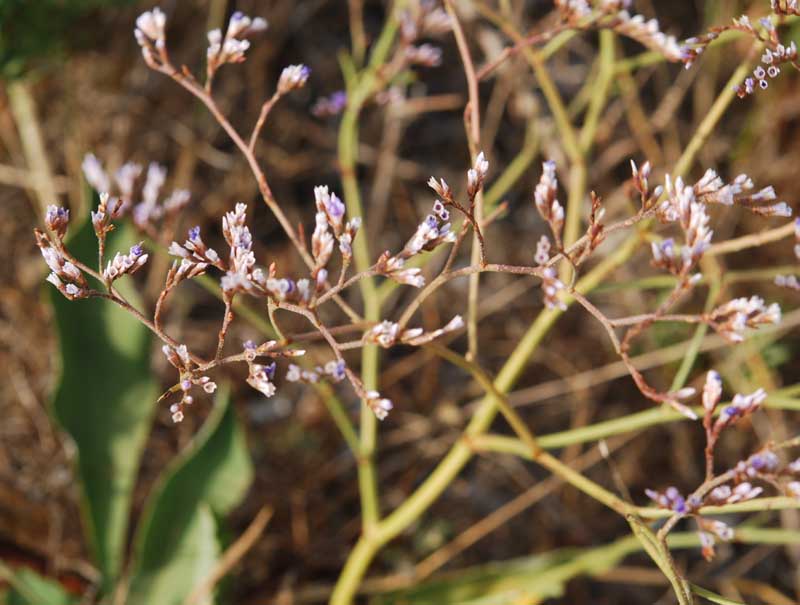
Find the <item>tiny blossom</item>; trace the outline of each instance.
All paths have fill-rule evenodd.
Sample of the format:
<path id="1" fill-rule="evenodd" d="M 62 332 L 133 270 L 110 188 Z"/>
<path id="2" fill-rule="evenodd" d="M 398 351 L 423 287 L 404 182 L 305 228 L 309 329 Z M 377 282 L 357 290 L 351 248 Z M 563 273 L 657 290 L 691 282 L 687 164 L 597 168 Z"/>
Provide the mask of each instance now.
<path id="1" fill-rule="evenodd" d="M 448 14 L 440 8 L 433 8 L 424 15 L 422 28 L 424 34 L 431 36 L 436 36 L 450 32 L 452 28 L 452 23 Z"/>
<path id="2" fill-rule="evenodd" d="M 430 187 L 436 192 L 438 196 L 446 200 L 452 200 L 452 192 L 449 186 L 443 178 L 441 178 L 437 181 L 435 177 L 431 176 L 427 183 L 429 187 Z"/>
<path id="3" fill-rule="evenodd" d="M 298 380 L 305 382 L 309 384 L 314 384 L 320 381 L 320 377 L 319 373 L 313 370 L 302 370 L 299 375 Z M 292 376 L 294 377 L 294 372 L 292 372 Z M 295 365 L 294 368 L 298 368 Z"/>
<path id="4" fill-rule="evenodd" d="M 651 250 L 653 258 L 653 264 L 657 267 L 662 267 L 674 272 L 679 272 L 679 266 L 676 262 L 677 259 L 674 238 L 665 238 L 664 240 L 651 242 Z"/>
<path id="5" fill-rule="evenodd" d="M 324 373 L 329 377 L 329 379 L 335 382 L 340 382 L 346 377 L 346 365 L 344 360 L 333 360 L 326 363 L 323 369 Z"/>
<path id="6" fill-rule="evenodd" d="M 786 275 L 779 275 L 775 277 L 774 283 L 778 286 L 788 288 L 794 290 L 800 291 L 800 281 L 796 276 L 792 275 L 784 276 Z"/>
<path id="7" fill-rule="evenodd" d="M 150 11 L 146 11 L 137 18 L 134 33 L 135 38 L 140 47 L 145 62 L 153 69 L 158 69 L 163 65 L 165 54 L 165 35 L 166 15 L 157 7 Z"/>
<path id="8" fill-rule="evenodd" d="M 773 474 L 777 469 L 780 463 L 778 456 L 771 450 L 766 449 L 750 456 L 747 460 L 739 462 L 734 469 L 739 475 L 751 478 L 756 478 L 760 476 Z"/>
<path id="9" fill-rule="evenodd" d="M 713 489 L 709 494 L 708 499 L 714 502 L 721 503 L 727 502 L 732 493 L 731 487 L 728 485 L 722 485 Z"/>
<path id="10" fill-rule="evenodd" d="M 712 560 L 715 555 L 714 547 L 717 539 L 728 542 L 734 538 L 734 532 L 732 528 L 723 522 L 715 520 L 698 519 L 698 524 L 701 530 L 699 534 L 703 555 L 706 560 Z"/>
<path id="11" fill-rule="evenodd" d="M 191 262 L 196 261 L 200 263 L 211 264 L 223 268 L 220 257 L 216 251 L 205 244 L 202 239 L 199 226 L 196 226 L 189 229 L 187 233 L 187 239 L 182 246 L 176 242 L 172 242 L 168 251 L 172 255 L 180 257 Z"/>
<path id="12" fill-rule="evenodd" d="M 87 181 L 96 192 L 105 192 L 110 191 L 111 186 L 110 180 L 98 158 L 93 153 L 89 153 L 84 156 L 82 163 L 82 170 Z"/>
<path id="13" fill-rule="evenodd" d="M 81 271 L 70 261 L 64 255 L 60 250 L 53 246 L 47 235 L 37 229 L 34 231 L 38 246 L 43 257 L 51 272 L 45 280 L 54 285 L 65 297 L 71 300 L 88 297 L 88 285 Z"/>
<path id="14" fill-rule="evenodd" d="M 316 384 L 325 377 L 334 382 L 339 382 L 344 379 L 346 366 L 343 360 L 327 362 L 323 368 L 318 366 L 313 369 L 304 369 L 294 364 L 289 364 L 285 378 L 289 382 L 299 382 L 309 384 Z"/>
<path id="15" fill-rule="evenodd" d="M 318 269 L 324 268 L 332 256 L 335 240 L 328 228 L 328 221 L 324 212 L 317 212 L 315 218 L 315 229 L 312 235 L 312 254 Z"/>
<path id="16" fill-rule="evenodd" d="M 407 61 L 411 64 L 416 64 L 428 67 L 435 67 L 441 64 L 442 53 L 441 49 L 430 44 L 423 44 L 418 46 L 409 46 L 405 48 L 405 56 Z"/>
<path id="17" fill-rule="evenodd" d="M 276 368 L 276 363 L 272 361 L 269 365 L 264 365 L 253 363 L 249 364 L 249 374 L 246 382 L 255 389 L 259 391 L 267 397 L 272 397 L 276 391 L 275 385 L 272 381 L 274 377 Z"/>
<path id="18" fill-rule="evenodd" d="M 145 183 L 142 189 L 142 201 L 134 207 L 133 214 L 134 221 L 138 226 L 143 226 L 151 222 L 155 219 L 160 218 L 162 210 L 158 205 L 158 196 L 162 187 L 165 183 L 167 172 L 165 167 L 154 162 L 151 162 L 148 167 Z"/>
<path id="19" fill-rule="evenodd" d="M 592 13 L 591 7 L 587 0 L 555 0 L 555 4 L 566 20 L 572 21 L 590 16 Z"/>
<path id="20" fill-rule="evenodd" d="M 718 434 L 721 430 L 756 411 L 765 400 L 767 395 L 764 389 L 759 389 L 753 393 L 748 395 L 736 394 L 733 399 L 731 404 L 724 407 L 721 413 L 717 419 L 714 426 L 714 432 Z"/>
<path id="21" fill-rule="evenodd" d="M 787 494 L 791 496 L 791 497 L 800 498 L 800 481 L 792 481 L 787 484 L 786 487 Z"/>
<path id="22" fill-rule="evenodd" d="M 560 240 L 564 222 L 564 209 L 557 199 L 557 189 L 558 183 L 556 175 L 556 166 L 554 161 L 547 161 L 542 164 L 542 175 L 534 190 L 534 201 L 537 209 L 542 217 L 549 225 L 558 243 Z"/>
<path id="23" fill-rule="evenodd" d="M 148 259 L 148 254 L 144 253 L 141 243 L 131 246 L 128 254 L 124 255 L 117 252 L 113 260 L 109 261 L 106 268 L 103 273 L 104 280 L 109 283 L 125 275 L 129 275 L 134 273 L 145 264 Z"/>
<path id="24" fill-rule="evenodd" d="M 258 32 L 266 30 L 268 25 L 265 19 L 258 17 L 252 19 L 237 10 L 230 18 L 224 39 L 220 29 L 210 30 L 207 35 L 209 45 L 207 51 L 208 64 L 207 69 L 210 78 L 221 65 L 228 63 L 239 63 L 245 60 L 245 52 L 250 48 L 250 42 L 244 38 Z"/>
<path id="25" fill-rule="evenodd" d="M 231 271 L 243 275 L 249 272 L 256 260 L 252 251 L 252 236 L 246 224 L 246 217 L 247 205 L 243 203 L 237 203 L 234 210 L 226 213 L 223 218 L 223 235 L 230 248 L 229 261 Z"/>
<path id="26" fill-rule="evenodd" d="M 95 234 L 100 241 L 104 240 L 108 232 L 112 230 L 111 219 L 118 216 L 121 202 L 117 199 L 111 198 L 107 192 L 103 192 L 99 194 L 99 202 L 97 210 L 90 212 L 91 220 Z"/>
<path id="27" fill-rule="evenodd" d="M 392 402 L 386 398 L 382 398 L 380 394 L 376 391 L 372 390 L 366 392 L 364 399 L 365 403 L 374 413 L 378 420 L 384 420 L 393 407 Z"/>
<path id="28" fill-rule="evenodd" d="M 385 348 L 391 347 L 397 340 L 399 332 L 399 324 L 388 321 L 382 321 L 371 328 L 365 335 L 365 339 L 371 342 L 374 342 Z"/>
<path id="29" fill-rule="evenodd" d="M 63 239 L 66 233 L 69 221 L 69 210 L 59 206 L 53 205 L 49 205 L 46 210 L 45 219 L 45 223 L 48 229 L 52 231 L 56 235 L 58 239 Z"/>
<path id="30" fill-rule="evenodd" d="M 473 167 L 467 171 L 468 183 L 468 196 L 472 199 L 482 187 L 488 171 L 489 165 L 488 161 L 486 160 L 483 152 L 479 152 L 476 158 Z"/>
<path id="31" fill-rule="evenodd" d="M 632 174 L 632 179 L 635 186 L 642 196 L 647 196 L 649 191 L 649 184 L 648 180 L 651 172 L 651 165 L 649 161 L 644 163 L 641 168 L 638 168 L 636 163 L 632 160 L 630 162 Z"/>
<path id="32" fill-rule="evenodd" d="M 424 250 L 432 250 L 442 243 L 447 242 L 454 242 L 456 238 L 456 234 L 451 230 L 451 224 L 445 220 L 450 217 L 443 204 L 437 200 L 434 206 L 434 213 L 428 215 L 418 226 L 415 232 L 406 244 L 403 250 L 402 255 L 406 258 L 413 256 Z"/>
<path id="33" fill-rule="evenodd" d="M 542 281 L 542 289 L 544 293 L 544 300 L 545 304 L 548 309 L 557 309 L 565 311 L 568 305 L 558 298 L 558 292 L 565 290 L 565 286 L 557 277 L 556 270 L 552 267 L 548 267 L 543 270 Z"/>
<path id="34" fill-rule="evenodd" d="M 157 7 L 141 14 L 136 20 L 136 24 L 137 30 L 154 42 L 164 39 L 164 30 L 166 22 L 166 15 Z"/>
<path id="35" fill-rule="evenodd" d="M 134 192 L 135 183 L 142 171 L 142 166 L 133 162 L 128 162 L 124 164 L 115 172 L 114 177 L 121 196 L 128 202 L 130 202 Z"/>
<path id="36" fill-rule="evenodd" d="M 731 496 L 728 498 L 726 503 L 732 503 L 749 500 L 756 498 L 763 492 L 763 488 L 753 486 L 748 482 L 744 482 L 737 485 L 733 488 Z"/>
<path id="37" fill-rule="evenodd" d="M 405 330 L 401 337 L 402 342 L 415 346 L 418 346 L 432 341 L 440 337 L 445 334 L 461 329 L 464 325 L 463 318 L 459 315 L 455 315 L 444 327 L 428 332 L 424 332 L 421 328 Z"/>
<path id="38" fill-rule="evenodd" d="M 175 213 L 187 205 L 191 197 L 189 190 L 179 189 L 173 191 L 162 203 L 163 210 L 167 213 Z"/>
<path id="39" fill-rule="evenodd" d="M 715 371 L 712 370 L 708 372 L 702 394 L 702 400 L 703 406 L 707 413 L 712 413 L 718 404 L 722 394 L 722 381 L 720 375 Z"/>
<path id="40" fill-rule="evenodd" d="M 345 108 L 347 104 L 347 94 L 343 91 L 336 91 L 328 97 L 319 97 L 311 109 L 313 115 L 321 118 L 334 116 L 340 114 Z"/>
<path id="41" fill-rule="evenodd" d="M 628 12 L 623 10 L 616 14 L 618 22 L 612 29 L 635 40 L 644 46 L 661 54 L 668 60 L 677 62 L 683 60 L 685 54 L 674 36 L 667 35 L 660 31 L 660 26 L 656 19 L 645 20 L 644 16 L 637 14 L 631 16 Z"/>
<path id="42" fill-rule="evenodd" d="M 549 238 L 543 234 L 537 243 L 534 259 L 537 264 L 541 265 L 545 265 L 550 258 L 550 250 L 551 246 Z"/>
<path id="43" fill-rule="evenodd" d="M 680 514 L 688 513 L 689 509 L 686 499 L 680 493 L 676 487 L 668 487 L 663 493 L 650 489 L 646 489 L 645 492 L 648 497 L 661 507 L 672 510 Z"/>
<path id="44" fill-rule="evenodd" d="M 337 236 L 341 235 L 343 226 L 343 222 L 346 208 L 344 204 L 336 194 L 329 192 L 328 186 L 318 186 L 314 188 L 315 200 L 318 213 L 322 213 Z"/>
<path id="45" fill-rule="evenodd" d="M 749 298 L 745 297 L 734 299 L 716 308 L 710 315 L 712 325 L 719 334 L 731 342 L 740 342 L 744 340 L 745 331 L 749 328 L 757 328 L 763 325 L 778 324 L 781 319 L 781 309 L 777 303 L 766 305 L 763 299 L 757 296 L 753 296 Z"/>
<path id="46" fill-rule="evenodd" d="M 279 94 L 286 94 L 292 91 L 303 87 L 307 81 L 311 70 L 306 66 L 301 64 L 287 66 L 283 69 L 279 78 L 277 89 Z"/>
<path id="47" fill-rule="evenodd" d="M 378 263 L 378 268 L 383 274 L 399 283 L 410 285 L 421 289 L 425 284 L 425 280 L 420 268 L 416 267 L 410 268 L 404 268 L 405 260 L 398 257 L 391 257 L 382 262 L 381 259 L 388 257 L 388 253 L 384 253 Z"/>
<path id="48" fill-rule="evenodd" d="M 189 355 L 187 346 L 184 343 L 176 347 L 166 344 L 162 346 L 162 351 L 171 365 L 177 369 L 182 371 L 190 369 L 192 363 Z"/>

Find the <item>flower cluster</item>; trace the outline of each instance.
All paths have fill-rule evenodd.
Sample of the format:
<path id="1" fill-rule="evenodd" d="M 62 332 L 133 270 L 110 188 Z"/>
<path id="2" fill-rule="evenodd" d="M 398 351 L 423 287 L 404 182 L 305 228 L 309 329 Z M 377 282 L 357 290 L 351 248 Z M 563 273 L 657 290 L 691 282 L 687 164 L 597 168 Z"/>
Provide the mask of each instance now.
<path id="1" fill-rule="evenodd" d="M 145 253 L 140 242 L 131 247 L 128 253 L 123 255 L 118 252 L 113 259 L 109 261 L 103 272 L 103 277 L 106 283 L 110 284 L 117 279 L 125 275 L 130 275 L 134 273 L 144 265 L 148 259 L 148 254 Z"/>
<path id="2" fill-rule="evenodd" d="M 554 0 L 563 21 L 569 26 L 578 29 L 585 29 L 592 26 L 611 29 L 638 42 L 647 48 L 663 55 L 667 60 L 677 62 L 683 59 L 682 49 L 675 37 L 662 32 L 658 20 L 654 18 L 648 20 L 641 14 L 631 14 L 628 10 L 631 5 L 631 0 L 595 0 L 591 2 L 587 0 Z"/>
<path id="3" fill-rule="evenodd" d="M 544 296 L 544 300 L 545 306 L 549 309 L 558 309 L 564 312 L 567 308 L 566 303 L 557 296 L 559 292 L 565 290 L 565 285 L 558 279 L 556 269 L 551 266 L 543 269 L 542 276 L 542 289 Z"/>
<path id="4" fill-rule="evenodd" d="M 743 32 L 758 41 L 766 47 L 761 57 L 761 62 L 741 84 L 734 86 L 734 90 L 741 99 L 759 89 L 764 90 L 768 88 L 770 79 L 777 77 L 781 71 L 781 66 L 788 63 L 797 68 L 798 48 L 793 40 L 789 45 L 784 45 L 779 38 L 773 17 L 760 18 L 757 26 L 752 23 L 748 16 L 743 15 L 734 19 L 730 25 L 713 27 L 706 33 L 700 36 L 686 39 L 682 51 L 682 60 L 688 69 L 705 49 L 724 32 L 733 30 Z M 778 17 L 797 13 L 796 0 L 790 0 L 783 5 L 778 0 L 772 0 L 772 13 Z"/>
<path id="5" fill-rule="evenodd" d="M 59 245 L 54 245 L 48 235 L 36 229 L 35 234 L 37 244 L 48 267 L 51 271 L 46 280 L 54 285 L 64 296 L 70 300 L 85 298 L 89 295 L 88 285 L 82 271 L 69 259 L 65 255 L 64 249 Z M 48 209 L 48 215 L 59 215 L 68 217 L 68 213 Z M 67 227 L 64 226 L 64 233 Z"/>
<path id="6" fill-rule="evenodd" d="M 274 360 L 265 364 L 255 362 L 258 357 L 297 357 L 305 355 L 305 351 L 300 349 L 290 350 L 277 350 L 278 342 L 273 340 L 257 345 L 253 341 L 247 340 L 243 346 L 245 360 L 248 366 L 248 376 L 246 380 L 251 387 L 260 392 L 266 397 L 272 397 L 276 391 L 275 379 L 277 364 Z M 290 365 L 290 369 L 296 366 Z"/>
<path id="7" fill-rule="evenodd" d="M 415 256 L 424 250 L 429 251 L 434 249 L 443 243 L 456 241 L 456 235 L 451 229 L 451 224 L 449 220 L 449 213 L 442 201 L 436 199 L 431 212 L 420 224 L 399 254 L 393 255 L 388 251 L 384 252 L 376 263 L 376 271 L 380 274 L 390 278 L 400 283 L 411 285 L 418 288 L 424 285 L 425 281 L 419 268 L 406 268 L 405 263 L 408 259 Z"/>
<path id="8" fill-rule="evenodd" d="M 674 36 L 668 35 L 661 31 L 658 20 L 654 18 L 647 20 L 643 15 L 637 14 L 632 15 L 623 9 L 616 14 L 616 23 L 612 26 L 613 30 L 630 38 L 637 41 L 645 47 L 661 54 L 669 61 L 677 62 L 683 59 L 683 50 Z M 619 4 L 612 1 L 604 4 Z"/>
<path id="9" fill-rule="evenodd" d="M 378 420 L 383 420 L 387 417 L 389 412 L 393 409 L 393 404 L 391 400 L 382 397 L 379 392 L 372 390 L 366 392 L 364 398 L 364 402 L 374 413 Z"/>
<path id="10" fill-rule="evenodd" d="M 722 394 L 722 383 L 719 374 L 713 370 L 708 372 L 702 395 L 702 400 L 704 411 L 704 421 L 707 431 L 707 440 L 711 445 L 712 449 L 719 436 L 724 429 L 749 416 L 757 410 L 766 399 L 766 392 L 761 388 L 748 395 L 736 394 L 730 404 L 723 407 L 716 420 L 712 422 Z"/>
<path id="11" fill-rule="evenodd" d="M 744 340 L 747 329 L 755 329 L 764 325 L 773 325 L 779 323 L 781 318 L 781 310 L 777 302 L 767 305 L 760 296 L 751 296 L 734 299 L 714 309 L 709 315 L 710 325 L 722 336 L 730 342 L 737 343 Z"/>
<path id="12" fill-rule="evenodd" d="M 144 168 L 139 164 L 132 162 L 125 163 L 114 173 L 113 182 L 98 158 L 90 153 L 85 156 L 82 165 L 84 175 L 87 181 L 101 195 L 101 204 L 96 216 L 92 216 L 96 232 L 99 224 L 122 218 L 131 209 L 134 224 L 142 231 L 156 239 L 159 232 L 159 225 L 172 220 L 190 201 L 190 193 L 183 189 L 175 189 L 164 199 L 159 198 L 167 177 L 167 171 L 165 167 L 154 162 L 149 164 L 141 188 L 137 190 L 137 183 Z M 116 196 L 104 201 L 103 194 Z"/>
<path id="13" fill-rule="evenodd" d="M 207 393 L 212 393 L 216 390 L 217 386 L 209 377 L 198 373 L 197 365 L 191 357 L 185 344 L 174 346 L 166 344 L 161 348 L 170 364 L 178 370 L 180 377 L 178 385 L 181 395 L 181 400 L 170 405 L 170 411 L 173 422 L 178 423 L 184 419 L 184 408 L 194 402 L 194 398 L 190 393 L 194 386 L 199 386 Z"/>
<path id="14" fill-rule="evenodd" d="M 317 211 L 315 219 L 316 225 L 312 238 L 312 253 L 316 264 L 312 276 L 324 283 L 327 275 L 326 267 L 332 255 L 335 241 L 342 256 L 343 268 L 343 274 L 351 262 L 353 253 L 352 244 L 361 225 L 361 217 L 355 217 L 345 222 L 345 206 L 335 193 L 329 192 L 328 186 L 317 186 L 314 190 Z"/>
<path id="15" fill-rule="evenodd" d="M 456 315 L 443 327 L 426 333 L 422 328 L 416 328 L 401 330 L 400 325 L 394 322 L 386 321 L 378 323 L 365 333 L 363 338 L 364 342 L 369 342 L 377 344 L 384 348 L 389 348 L 398 343 L 407 344 L 413 346 L 419 346 L 436 339 L 447 333 L 461 329 L 464 324 L 460 315 Z"/>
<path id="16" fill-rule="evenodd" d="M 542 166 L 543 171 L 539 181 L 534 190 L 534 199 L 535 205 L 539 213 L 548 224 L 551 230 L 559 248 L 561 247 L 561 237 L 564 224 L 565 213 L 563 207 L 557 199 L 557 193 L 558 183 L 555 170 L 557 169 L 554 161 L 545 161 Z"/>
<path id="17" fill-rule="evenodd" d="M 300 64 L 295 65 L 290 65 L 284 68 L 281 73 L 278 81 L 277 90 L 278 94 L 282 95 L 303 87 L 306 83 L 310 75 L 310 70 L 307 66 Z"/>
<path id="18" fill-rule="evenodd" d="M 763 202 L 773 202 L 776 198 L 775 189 L 771 186 L 765 187 L 754 193 L 746 193 L 754 188 L 753 180 L 745 174 L 740 174 L 730 183 L 725 183 L 713 169 L 707 169 L 703 176 L 693 187 L 696 198 L 705 203 L 715 203 L 727 206 L 737 205 L 757 215 L 764 216 L 790 217 L 793 211 L 785 201 L 772 204 Z"/>
<path id="19" fill-rule="evenodd" d="M 123 201 L 118 198 L 111 198 L 107 192 L 101 192 L 99 195 L 99 202 L 97 210 L 90 213 L 92 225 L 99 242 L 103 247 L 107 236 L 114 228 L 112 221 L 120 217 L 123 205 Z"/>
<path id="20" fill-rule="evenodd" d="M 267 29 L 267 21 L 260 17 L 252 19 L 241 12 L 236 10 L 230 17 L 224 37 L 220 29 L 215 29 L 208 32 L 207 36 L 209 44 L 207 50 L 207 76 L 209 81 L 213 79 L 215 73 L 222 65 L 230 63 L 239 63 L 245 61 L 245 52 L 249 49 L 250 43 L 247 37 Z"/>
<path id="21" fill-rule="evenodd" d="M 317 117 L 322 118 L 334 116 L 343 112 L 347 105 L 347 94 L 343 91 L 337 91 L 326 97 L 319 97 L 311 109 L 312 114 Z"/>
<path id="22" fill-rule="evenodd" d="M 695 508 L 689 504 L 695 504 L 693 501 L 687 504 L 687 500 L 676 487 L 672 486 L 667 488 L 662 492 L 651 489 L 646 489 L 645 492 L 648 497 L 656 503 L 659 507 L 671 510 L 682 515 L 690 512 Z"/>
<path id="23" fill-rule="evenodd" d="M 452 28 L 452 24 L 448 14 L 431 0 L 423 0 L 418 3 L 413 3 L 400 14 L 400 34 L 405 44 L 411 44 L 421 36 L 436 37 L 448 33 Z"/>
<path id="24" fill-rule="evenodd" d="M 294 364 L 290 364 L 285 377 L 288 382 L 300 382 L 310 384 L 316 384 L 321 380 L 326 379 L 334 383 L 341 382 L 346 376 L 346 365 L 344 360 L 333 360 L 328 362 L 323 366 L 317 366 L 312 369 L 304 369 L 299 366 Z"/>
<path id="25" fill-rule="evenodd" d="M 727 542 L 732 540 L 734 536 L 734 532 L 732 528 L 722 521 L 698 517 L 697 519 L 699 537 L 703 556 L 707 561 L 711 561 L 715 555 L 715 546 L 718 539 Z"/>
<path id="26" fill-rule="evenodd" d="M 45 217 L 45 225 L 56 237 L 60 242 L 65 237 L 69 222 L 69 210 L 59 206 L 53 205 L 49 205 L 46 210 Z"/>
<path id="27" fill-rule="evenodd" d="M 159 69 L 168 62 L 166 51 L 165 29 L 166 23 L 166 15 L 157 7 L 149 11 L 144 12 L 137 18 L 134 33 L 137 42 L 141 48 L 144 60 L 152 69 Z"/>

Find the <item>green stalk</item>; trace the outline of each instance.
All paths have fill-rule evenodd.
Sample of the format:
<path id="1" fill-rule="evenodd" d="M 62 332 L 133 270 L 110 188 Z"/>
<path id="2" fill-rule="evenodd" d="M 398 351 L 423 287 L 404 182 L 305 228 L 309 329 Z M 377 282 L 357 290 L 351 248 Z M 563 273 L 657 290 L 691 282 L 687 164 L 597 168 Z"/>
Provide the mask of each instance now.
<path id="1" fill-rule="evenodd" d="M 373 48 L 367 68 L 356 74 L 350 73 L 350 63 L 343 64 L 347 88 L 348 102 L 341 121 L 338 140 L 338 156 L 342 179 L 343 194 L 349 216 L 364 216 L 363 207 L 357 176 L 358 154 L 358 124 L 361 110 L 368 99 L 375 93 L 379 83 L 378 70 L 386 62 L 393 45 L 399 26 L 397 12 L 404 3 L 400 0 L 394 5 L 381 33 Z M 380 517 L 380 507 L 374 458 L 377 442 L 377 419 L 368 406 L 362 404 L 360 414 L 360 449 L 358 459 L 358 479 L 362 510 L 362 527 L 365 534 L 372 532 Z M 376 390 L 378 385 L 379 351 L 377 345 L 365 345 L 362 350 L 361 379 L 366 390 Z M 367 321 L 379 321 L 381 311 L 374 278 L 368 277 L 359 281 L 360 288 L 364 303 L 364 316 Z M 355 265 L 357 271 L 365 271 L 371 264 L 367 233 L 363 232 L 356 237 L 353 246 Z"/>

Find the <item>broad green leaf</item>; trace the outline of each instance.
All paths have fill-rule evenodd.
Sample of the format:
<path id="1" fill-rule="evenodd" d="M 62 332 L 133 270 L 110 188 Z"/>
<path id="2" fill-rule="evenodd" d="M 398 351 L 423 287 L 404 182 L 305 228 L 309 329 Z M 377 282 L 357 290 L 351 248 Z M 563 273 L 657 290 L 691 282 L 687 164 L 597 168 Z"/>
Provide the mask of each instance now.
<path id="1" fill-rule="evenodd" d="M 169 605 L 180 603 L 207 573 L 214 561 L 208 554 L 213 550 L 205 534 L 208 527 L 198 516 L 200 510 L 207 509 L 221 517 L 240 502 L 252 481 L 253 471 L 243 432 L 226 392 L 220 392 L 215 406 L 203 427 L 190 444 L 167 468 L 148 501 L 135 540 L 134 566 L 131 576 L 131 587 L 128 605 L 148 605 L 154 603 Z"/>
<path id="2" fill-rule="evenodd" d="M 9 605 L 70 605 L 78 601 L 69 595 L 60 584 L 41 576 L 34 571 L 26 568 L 13 570 L 0 563 L 0 579 L 5 580 L 10 586 L 8 593 L 0 593 L 0 602 Z"/>
<path id="3" fill-rule="evenodd" d="M 218 559 L 220 552 L 217 536 L 217 528 L 215 518 L 208 505 L 202 504 L 185 513 L 180 531 L 163 536 L 163 545 L 166 555 L 158 565 L 143 569 L 134 577 L 127 602 L 129 605 L 146 604 L 180 605 L 196 585 L 209 575 Z M 212 600 L 207 600 L 197 605 L 208 605 Z"/>
<path id="4" fill-rule="evenodd" d="M 68 301 L 48 284 L 51 291 L 61 351 L 61 378 L 52 404 L 55 417 L 76 443 L 78 454 L 78 474 L 81 484 L 83 510 L 88 537 L 97 563 L 103 573 L 106 588 L 112 585 L 120 570 L 125 546 L 132 492 L 137 474 L 141 452 L 150 426 L 157 398 L 157 388 L 150 371 L 151 339 L 149 330 L 127 312 L 109 301 L 98 299 Z M 96 265 L 97 245 L 91 225 L 88 220 L 69 241 L 68 247 L 73 254 L 91 266 Z M 123 227 L 112 234 L 106 249 L 110 255 L 119 250 L 127 250 L 133 242 L 132 232 Z M 137 301 L 130 277 L 119 280 L 119 288 L 134 305 Z"/>

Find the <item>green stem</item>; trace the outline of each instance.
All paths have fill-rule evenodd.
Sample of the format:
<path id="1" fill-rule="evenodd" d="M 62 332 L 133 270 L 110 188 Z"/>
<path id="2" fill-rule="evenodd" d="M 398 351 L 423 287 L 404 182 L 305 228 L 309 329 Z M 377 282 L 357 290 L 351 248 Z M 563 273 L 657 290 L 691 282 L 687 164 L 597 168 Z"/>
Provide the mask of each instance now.
<path id="1" fill-rule="evenodd" d="M 349 216 L 364 217 L 363 206 L 357 176 L 358 154 L 358 126 L 360 113 L 365 103 L 376 91 L 379 85 L 378 71 L 385 63 L 392 48 L 398 29 L 398 11 L 404 2 L 400 1 L 393 6 L 382 31 L 373 48 L 367 68 L 357 74 L 349 74 L 345 68 L 348 102 L 341 121 L 338 140 L 338 156 L 342 179 L 343 194 Z M 377 443 L 377 419 L 367 405 L 362 405 L 360 413 L 360 443 L 358 459 L 358 480 L 362 511 L 362 527 L 365 536 L 372 532 L 380 517 L 380 506 L 374 456 Z M 379 351 L 376 345 L 365 345 L 362 350 L 361 379 L 366 390 L 376 390 L 378 385 Z M 380 319 L 380 304 L 374 279 L 366 276 L 359 284 L 364 303 L 364 320 L 375 322 Z M 353 246 L 356 271 L 364 271 L 371 265 L 368 241 L 368 234 L 364 231 L 356 237 Z"/>

